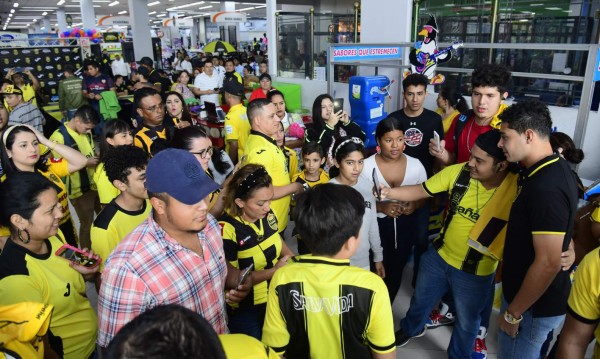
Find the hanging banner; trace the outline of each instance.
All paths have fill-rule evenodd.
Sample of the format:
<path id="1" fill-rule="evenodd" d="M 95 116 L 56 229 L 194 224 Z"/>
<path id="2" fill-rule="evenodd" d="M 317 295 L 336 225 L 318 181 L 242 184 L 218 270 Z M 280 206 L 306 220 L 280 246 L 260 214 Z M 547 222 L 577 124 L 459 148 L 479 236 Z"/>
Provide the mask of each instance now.
<path id="1" fill-rule="evenodd" d="M 193 27 L 193 19 L 189 19 L 177 18 L 173 18 L 165 19 L 163 22 L 163 26 L 166 27 Z"/>
<path id="2" fill-rule="evenodd" d="M 401 59 L 402 53 L 402 48 L 398 46 L 363 46 L 346 45 L 342 46 L 334 46 L 332 50 L 332 61 L 353 61 L 376 60 L 397 60 Z"/>
<path id="3" fill-rule="evenodd" d="M 97 25 L 100 26 L 112 26 L 116 25 L 121 26 L 125 26 L 130 25 L 130 20 L 129 16 L 117 15 L 113 16 L 106 16 L 98 17 L 97 20 Z"/>
<path id="4" fill-rule="evenodd" d="M 245 14 L 238 12 L 219 12 L 211 14 L 211 22 L 246 22 L 247 18 Z"/>

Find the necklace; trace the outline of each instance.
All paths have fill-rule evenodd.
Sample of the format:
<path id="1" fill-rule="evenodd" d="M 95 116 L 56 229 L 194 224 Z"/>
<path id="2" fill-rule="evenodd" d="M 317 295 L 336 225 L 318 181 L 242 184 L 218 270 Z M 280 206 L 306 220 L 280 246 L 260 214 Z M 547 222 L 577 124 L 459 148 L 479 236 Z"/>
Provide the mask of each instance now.
<path id="1" fill-rule="evenodd" d="M 495 188 L 493 193 L 492 194 L 484 204 L 480 207 L 479 206 L 478 193 L 479 195 L 479 181 L 477 181 L 476 184 L 476 209 L 475 213 L 479 214 L 480 210 L 482 210 L 489 202 L 496 192 L 496 191 L 498 187 Z"/>
<path id="2" fill-rule="evenodd" d="M 475 121 L 474 118 L 470 125 L 469 129 L 467 133 L 466 147 L 467 147 L 469 153 L 473 152 L 472 151 L 472 147 L 473 146 L 469 147 L 470 137 L 470 135 Z"/>

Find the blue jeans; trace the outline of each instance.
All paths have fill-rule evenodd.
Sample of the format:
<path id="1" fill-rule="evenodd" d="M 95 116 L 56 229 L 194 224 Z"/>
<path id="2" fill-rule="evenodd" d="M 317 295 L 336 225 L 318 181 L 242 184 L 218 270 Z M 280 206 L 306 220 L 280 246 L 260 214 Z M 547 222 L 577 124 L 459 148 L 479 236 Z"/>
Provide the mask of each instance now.
<path id="1" fill-rule="evenodd" d="M 416 241 L 414 244 L 414 262 L 412 283 L 414 288 L 416 283 L 419 269 L 419 265 L 421 257 L 427 250 L 430 244 L 429 235 L 429 222 L 431 211 L 431 203 L 429 199 L 422 208 L 416 210 L 411 217 L 413 217 L 413 221 L 415 221 L 416 227 Z"/>
<path id="2" fill-rule="evenodd" d="M 415 290 L 411 299 L 410 307 L 405 318 L 401 320 L 400 326 L 403 331 L 410 336 L 414 336 L 421 332 L 430 313 L 432 308 L 443 295 L 451 289 L 456 309 L 456 320 L 448 349 L 448 358 L 470 358 L 474 342 L 480 326 L 480 314 L 486 303 L 487 295 L 493 283 L 495 275 L 480 276 L 464 272 L 451 266 L 444 261 L 434 248 L 430 247 L 421 258 L 420 269 L 417 279 Z"/>
<path id="3" fill-rule="evenodd" d="M 238 308 L 234 308 L 228 307 L 229 320 L 228 325 L 230 332 L 233 334 L 239 333 L 248 335 L 260 340 L 262 336 L 262 330 L 264 323 L 266 311 L 266 303 Z"/>
<path id="4" fill-rule="evenodd" d="M 523 359 L 535 359 L 540 358 L 540 350 L 547 338 L 549 332 L 557 328 L 561 324 L 564 319 L 564 315 L 548 317 L 533 317 L 530 309 L 523 314 L 523 319 L 519 325 L 518 333 L 515 339 L 509 336 L 501 330 L 498 331 L 498 350 L 497 357 L 500 359 L 516 358 Z M 503 297 L 500 313 L 502 315 L 508 306 L 507 300 Z"/>

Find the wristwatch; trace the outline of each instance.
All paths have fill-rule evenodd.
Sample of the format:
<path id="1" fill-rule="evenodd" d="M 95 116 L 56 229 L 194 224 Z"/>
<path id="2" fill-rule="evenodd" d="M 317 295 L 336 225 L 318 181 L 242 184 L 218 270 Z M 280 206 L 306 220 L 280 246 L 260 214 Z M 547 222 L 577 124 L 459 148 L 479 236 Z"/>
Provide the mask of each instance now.
<path id="1" fill-rule="evenodd" d="M 507 311 L 509 310 L 505 310 L 504 315 L 504 317 L 505 321 L 512 325 L 520 323 L 523 319 L 523 318 L 522 314 L 519 318 L 516 318 Z"/>

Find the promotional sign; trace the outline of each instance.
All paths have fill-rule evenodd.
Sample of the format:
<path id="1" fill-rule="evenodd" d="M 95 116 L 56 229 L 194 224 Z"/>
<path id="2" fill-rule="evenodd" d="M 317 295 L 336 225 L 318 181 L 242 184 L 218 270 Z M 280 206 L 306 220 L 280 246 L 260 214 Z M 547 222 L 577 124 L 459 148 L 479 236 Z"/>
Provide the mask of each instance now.
<path id="1" fill-rule="evenodd" d="M 163 26 L 166 27 L 193 27 L 193 19 L 188 19 L 180 18 L 172 17 L 174 18 L 169 18 L 164 20 L 163 22 Z"/>
<path id="2" fill-rule="evenodd" d="M 121 26 L 125 26 L 130 25 L 130 20 L 129 16 L 120 15 L 117 15 L 113 16 L 105 16 L 99 17 L 97 18 L 97 22 L 98 26 L 112 26 L 116 25 Z"/>
<path id="3" fill-rule="evenodd" d="M 247 18 L 245 14 L 238 12 L 219 12 L 211 14 L 211 22 L 246 22 Z"/>
<path id="4" fill-rule="evenodd" d="M 334 46 L 332 57 L 334 62 L 347 61 L 349 62 L 354 61 L 377 60 L 400 60 L 402 56 L 402 48 L 398 46 L 365 46 L 344 45 L 340 46 Z"/>

